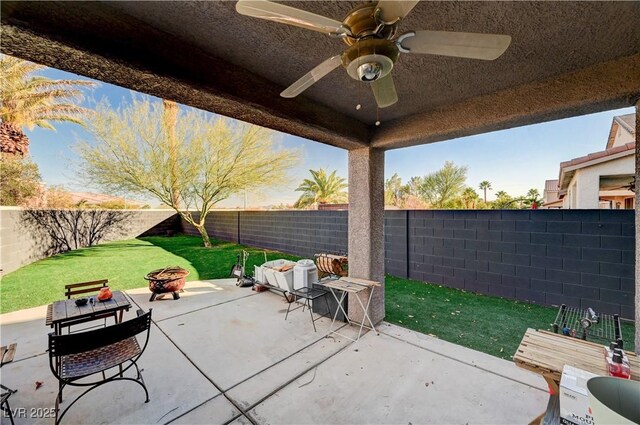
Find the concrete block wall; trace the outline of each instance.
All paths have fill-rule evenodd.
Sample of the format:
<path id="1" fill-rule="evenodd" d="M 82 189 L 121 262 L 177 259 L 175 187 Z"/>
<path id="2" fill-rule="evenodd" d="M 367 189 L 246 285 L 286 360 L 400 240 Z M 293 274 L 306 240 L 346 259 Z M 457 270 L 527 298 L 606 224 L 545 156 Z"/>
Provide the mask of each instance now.
<path id="1" fill-rule="evenodd" d="M 210 237 L 239 243 L 250 246 L 268 249 L 310 258 L 315 254 L 320 252 L 339 253 L 347 251 L 347 211 L 214 211 L 207 216 L 206 227 Z M 196 229 L 187 223 L 183 222 L 183 228 L 185 233 L 193 235 L 199 235 Z"/>
<path id="2" fill-rule="evenodd" d="M 504 210 L 500 211 L 411 211 L 408 215 L 408 238 L 407 277 L 481 293 L 551 305 L 563 304 L 614 314 L 630 319 L 634 318 L 634 282 L 635 236 L 633 211 L 617 210 Z"/>
<path id="3" fill-rule="evenodd" d="M 23 266 L 46 257 L 43 247 L 47 246 L 47 241 L 38 240 L 21 222 L 22 209 L 14 207 L 0 207 L 0 269 L 2 274 L 7 274 Z M 128 239 L 136 237 L 167 219 L 176 215 L 173 210 L 127 210 L 129 217 L 121 231 L 107 236 L 103 242 Z M 174 227 L 179 223 L 174 220 L 173 224 L 167 224 Z"/>
<path id="4" fill-rule="evenodd" d="M 239 243 L 239 235 L 238 231 L 239 227 L 239 212 L 235 211 L 216 211 L 208 213 L 206 224 L 204 225 L 210 238 L 212 238 Z M 199 232 L 190 224 L 183 220 L 182 219 L 181 228 L 181 232 L 189 235 L 200 236 Z M 199 220 L 199 214 L 193 213 L 194 219 Z"/>
<path id="5" fill-rule="evenodd" d="M 635 251 L 634 214 L 629 210 L 502 210 L 400 211 L 390 210 L 385 212 L 385 271 L 390 274 L 481 293 L 549 305 L 565 304 L 613 314 L 632 319 L 634 314 L 634 275 Z M 212 212 L 206 224 L 211 236 L 252 246 L 266 248 L 311 258 L 317 252 L 347 252 L 347 211 L 243 211 L 239 212 Z M 184 230 L 197 236 L 196 230 L 187 225 Z"/>

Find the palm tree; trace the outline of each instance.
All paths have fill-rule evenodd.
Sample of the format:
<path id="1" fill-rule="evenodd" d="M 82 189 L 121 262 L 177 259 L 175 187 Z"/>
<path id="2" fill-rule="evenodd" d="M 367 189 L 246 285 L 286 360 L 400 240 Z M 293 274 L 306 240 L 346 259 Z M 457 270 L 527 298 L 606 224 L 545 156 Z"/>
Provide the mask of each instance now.
<path id="1" fill-rule="evenodd" d="M 492 189 L 491 184 L 489 181 L 486 180 L 479 183 L 479 189 L 484 191 L 484 201 L 486 204 L 487 200 L 487 190 L 491 190 Z"/>
<path id="2" fill-rule="evenodd" d="M 74 103 L 82 99 L 82 87 L 91 87 L 96 84 L 90 81 L 68 80 L 55 80 L 32 74 L 45 68 L 44 66 L 9 56 L 3 54 L 0 58 L 0 144 L 1 152 L 16 155 L 25 155 L 28 151 L 29 140 L 23 131 L 24 127 L 31 129 L 38 127 L 55 130 L 50 121 L 63 121 L 84 125 L 83 117 L 91 111 Z"/>
<path id="3" fill-rule="evenodd" d="M 315 204 L 334 203 L 341 203 L 346 202 L 348 198 L 345 190 L 348 186 L 345 179 L 336 175 L 336 169 L 330 175 L 322 168 L 318 170 L 309 170 L 312 176 L 312 179 L 304 179 L 296 190 L 303 193 L 293 206 L 296 208 L 305 208 Z"/>
<path id="4" fill-rule="evenodd" d="M 473 188 L 469 187 L 468 187 L 461 193 L 461 198 L 464 203 L 466 209 L 475 209 L 476 207 L 476 202 L 479 198 L 478 195 Z"/>

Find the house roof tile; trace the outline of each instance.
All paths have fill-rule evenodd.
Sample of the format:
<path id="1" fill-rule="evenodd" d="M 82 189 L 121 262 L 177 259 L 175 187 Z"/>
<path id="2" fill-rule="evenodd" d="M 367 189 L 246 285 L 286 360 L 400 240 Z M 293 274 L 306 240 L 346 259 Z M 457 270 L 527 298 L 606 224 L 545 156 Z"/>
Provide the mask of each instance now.
<path id="1" fill-rule="evenodd" d="M 635 142 L 631 142 L 626 144 L 601 151 L 592 153 L 585 156 L 580 157 L 569 160 L 570 161 L 561 162 L 560 167 L 562 169 L 575 166 L 589 162 L 595 160 L 604 158 L 627 151 L 631 151 L 635 150 Z"/>

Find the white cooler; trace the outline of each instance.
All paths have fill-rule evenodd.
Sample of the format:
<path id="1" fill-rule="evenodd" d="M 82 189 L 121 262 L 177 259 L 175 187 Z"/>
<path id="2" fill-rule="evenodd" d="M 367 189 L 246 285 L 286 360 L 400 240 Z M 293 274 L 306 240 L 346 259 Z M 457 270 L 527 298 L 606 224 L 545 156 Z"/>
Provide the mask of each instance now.
<path id="1" fill-rule="evenodd" d="M 312 287 L 314 283 L 318 283 L 318 277 L 317 268 L 313 260 L 307 259 L 300 259 L 296 264 L 293 270 L 294 274 L 294 283 L 293 285 L 295 289 L 299 289 L 303 287 Z"/>

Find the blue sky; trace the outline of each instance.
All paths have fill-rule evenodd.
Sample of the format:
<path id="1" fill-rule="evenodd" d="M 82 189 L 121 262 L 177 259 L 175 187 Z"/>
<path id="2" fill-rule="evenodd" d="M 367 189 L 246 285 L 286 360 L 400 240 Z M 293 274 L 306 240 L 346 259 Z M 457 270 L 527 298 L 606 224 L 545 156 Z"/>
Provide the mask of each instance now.
<path id="1" fill-rule="evenodd" d="M 559 162 L 605 149 L 612 118 L 617 115 L 633 113 L 633 107 L 617 110 L 494 132 L 409 148 L 387 151 L 385 158 L 385 174 L 387 178 L 397 172 L 404 182 L 413 176 L 426 174 L 437 170 L 448 160 L 468 167 L 467 184 L 480 192 L 478 185 L 481 180 L 489 180 L 494 190 L 487 193 L 490 200 L 496 191 L 503 190 L 514 196 L 525 194 L 531 188 L 537 188 L 541 194 L 545 179 L 558 178 Z M 73 145 L 80 139 L 90 139 L 90 135 L 81 127 L 71 124 L 55 124 L 57 132 L 40 129 L 26 132 L 31 141 L 31 156 L 39 166 L 44 182 L 49 185 L 62 185 L 69 190 L 98 192 L 99 188 L 84 187 L 78 180 L 76 172 L 79 159 L 73 149 Z M 301 163 L 291 172 L 291 182 L 287 187 L 247 194 L 248 206 L 276 205 L 282 203 L 293 203 L 299 194 L 295 190 L 300 181 L 308 175 L 308 170 L 321 168 L 336 169 L 339 175 L 347 178 L 347 151 L 286 134 L 278 133 L 276 138 L 284 148 L 300 148 L 302 155 Z M 100 83 L 87 97 L 86 104 L 105 98 L 114 106 L 131 101 L 132 91 L 104 83 Z M 56 79 L 85 78 L 57 70 L 49 69 L 42 73 L 48 77 Z M 220 206 L 231 207 L 242 206 L 245 197 L 238 196 L 223 202 Z M 144 199 L 155 207 L 158 202 L 148 198 Z"/>

